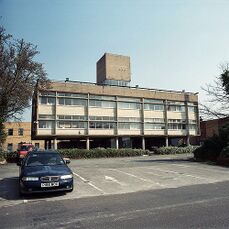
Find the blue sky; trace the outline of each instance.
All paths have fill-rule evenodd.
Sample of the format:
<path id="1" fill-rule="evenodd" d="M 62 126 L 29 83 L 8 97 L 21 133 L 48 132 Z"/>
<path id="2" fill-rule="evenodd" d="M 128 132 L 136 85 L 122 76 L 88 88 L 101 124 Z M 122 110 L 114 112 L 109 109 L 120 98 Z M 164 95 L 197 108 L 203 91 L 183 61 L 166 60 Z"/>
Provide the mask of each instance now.
<path id="1" fill-rule="evenodd" d="M 0 0 L 0 6 L 1 24 L 6 28 L 7 32 L 13 34 L 15 38 L 23 38 L 27 41 L 37 45 L 40 53 L 36 59 L 43 63 L 50 79 L 63 80 L 67 77 L 73 80 L 96 82 L 96 61 L 106 52 L 131 56 L 132 85 L 138 85 L 142 87 L 181 90 L 200 92 L 200 102 L 205 98 L 200 86 L 212 82 L 220 72 L 219 65 L 229 61 L 229 0 L 223 0 L 105 0 Z M 25 115 L 25 120 L 31 119 L 28 110 Z"/>

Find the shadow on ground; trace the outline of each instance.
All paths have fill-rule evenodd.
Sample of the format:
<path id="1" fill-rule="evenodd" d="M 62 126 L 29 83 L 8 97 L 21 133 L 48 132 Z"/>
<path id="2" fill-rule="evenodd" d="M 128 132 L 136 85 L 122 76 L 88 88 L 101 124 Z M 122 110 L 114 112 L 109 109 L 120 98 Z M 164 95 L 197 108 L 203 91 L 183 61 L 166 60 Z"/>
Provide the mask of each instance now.
<path id="1" fill-rule="evenodd" d="M 32 194 L 20 196 L 19 191 L 19 184 L 18 177 L 11 177 L 9 178 L 5 178 L 1 180 L 0 181 L 0 199 L 7 200 L 13 200 L 34 199 L 34 200 L 39 199 L 54 198 L 52 197 L 62 196 L 66 194 L 64 192 L 46 193 Z"/>

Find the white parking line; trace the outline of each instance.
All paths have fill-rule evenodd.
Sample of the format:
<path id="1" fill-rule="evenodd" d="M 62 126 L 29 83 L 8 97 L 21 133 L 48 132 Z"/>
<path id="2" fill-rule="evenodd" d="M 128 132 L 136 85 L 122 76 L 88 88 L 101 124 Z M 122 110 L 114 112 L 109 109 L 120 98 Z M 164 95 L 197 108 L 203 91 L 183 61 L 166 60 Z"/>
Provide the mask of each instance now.
<path id="1" fill-rule="evenodd" d="M 184 172 L 179 172 L 171 170 L 165 170 L 156 168 L 148 167 L 146 168 L 148 169 L 158 171 L 167 173 L 171 173 L 180 175 L 188 177 L 190 177 L 201 180 L 205 180 L 209 182 L 210 182 L 212 181 L 207 178 L 196 176 L 188 174 L 182 173 Z M 217 181 L 218 180 L 214 181 L 217 182 Z"/>
<path id="2" fill-rule="evenodd" d="M 166 185 L 161 184 L 158 182 L 154 182 L 151 180 L 146 179 L 142 178 L 130 173 L 125 172 L 121 170 L 115 169 L 110 169 L 108 170 L 118 171 L 119 172 L 135 178 L 141 180 L 145 182 L 152 183 L 153 183 L 157 185 L 162 187 L 166 187 Z"/>
<path id="3" fill-rule="evenodd" d="M 192 167 L 187 165 L 173 164 L 167 164 L 170 165 L 177 166 L 180 167 L 189 168 Z"/>
<path id="4" fill-rule="evenodd" d="M 85 183 L 89 185 L 95 189 L 99 191 L 103 194 L 105 194 L 105 192 L 103 190 L 96 186 L 88 180 L 87 180 L 78 174 L 74 172 L 73 173 L 74 175 L 78 177 Z"/>
<path id="5" fill-rule="evenodd" d="M 122 186 L 125 186 L 125 184 L 121 182 L 120 182 L 116 179 L 112 177 L 108 176 L 105 176 L 105 178 L 106 180 L 114 182 Z"/>

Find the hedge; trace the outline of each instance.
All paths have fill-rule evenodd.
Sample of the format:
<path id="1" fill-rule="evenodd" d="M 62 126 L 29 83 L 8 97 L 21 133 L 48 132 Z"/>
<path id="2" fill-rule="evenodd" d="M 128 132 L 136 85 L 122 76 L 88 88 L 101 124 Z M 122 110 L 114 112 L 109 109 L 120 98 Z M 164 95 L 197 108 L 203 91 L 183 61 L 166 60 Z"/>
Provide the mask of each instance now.
<path id="1" fill-rule="evenodd" d="M 59 149 L 58 151 L 63 157 L 67 157 L 72 159 L 91 158 L 102 158 L 121 157 L 128 157 L 137 156 L 148 155 L 149 153 L 149 151 L 148 150 L 136 149 L 120 149 L 106 148 L 108 149 L 102 148 L 97 148 L 88 150 L 84 149 Z"/>
<path id="2" fill-rule="evenodd" d="M 197 148 L 199 147 L 197 146 L 193 146 L 181 147 L 167 146 L 169 147 L 165 147 L 155 148 L 154 149 L 153 148 L 154 154 L 161 155 L 178 154 L 188 154 L 193 153 L 193 151 Z"/>
<path id="3" fill-rule="evenodd" d="M 11 152 L 1 151 L 0 154 L 0 161 L 6 160 L 8 162 L 12 163 L 16 163 L 17 161 L 17 152 Z"/>

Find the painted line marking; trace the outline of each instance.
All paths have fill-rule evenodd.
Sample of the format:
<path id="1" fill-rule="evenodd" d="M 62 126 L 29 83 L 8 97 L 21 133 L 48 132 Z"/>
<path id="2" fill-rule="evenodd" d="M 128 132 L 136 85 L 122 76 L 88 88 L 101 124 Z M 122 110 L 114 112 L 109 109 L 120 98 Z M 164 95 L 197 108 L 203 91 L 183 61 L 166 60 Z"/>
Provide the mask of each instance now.
<path id="1" fill-rule="evenodd" d="M 130 173 L 126 172 L 116 169 L 108 169 L 114 171 L 118 171 L 119 172 L 135 178 L 141 180 L 145 182 L 152 183 L 153 183 L 159 186 L 164 187 L 168 187 L 165 185 L 161 184 L 158 182 L 154 182 L 151 180 L 146 179 L 142 178 Z"/>
<path id="2" fill-rule="evenodd" d="M 122 186 L 125 186 L 125 184 L 121 182 L 120 182 L 114 178 L 109 176 L 105 176 L 105 180 L 111 181 L 116 183 Z"/>
<path id="3" fill-rule="evenodd" d="M 95 189 L 99 191 L 103 194 L 105 194 L 105 192 L 103 190 L 96 186 L 88 180 L 87 180 L 78 174 L 74 172 L 73 173 L 74 175 L 78 177 L 85 183 L 89 185 Z"/>
<path id="4" fill-rule="evenodd" d="M 201 180 L 206 180 L 206 181 L 210 182 L 212 181 L 206 178 L 192 175 L 186 174 L 182 172 L 179 172 L 171 170 L 167 170 L 152 168 L 147 167 L 147 169 L 158 171 L 167 173 L 171 173 L 180 175 L 190 177 Z M 218 180 L 214 181 L 217 182 L 217 181 Z"/>
<path id="5" fill-rule="evenodd" d="M 173 164 L 168 164 L 171 165 L 181 167 L 188 168 L 192 167 L 187 165 Z"/>

